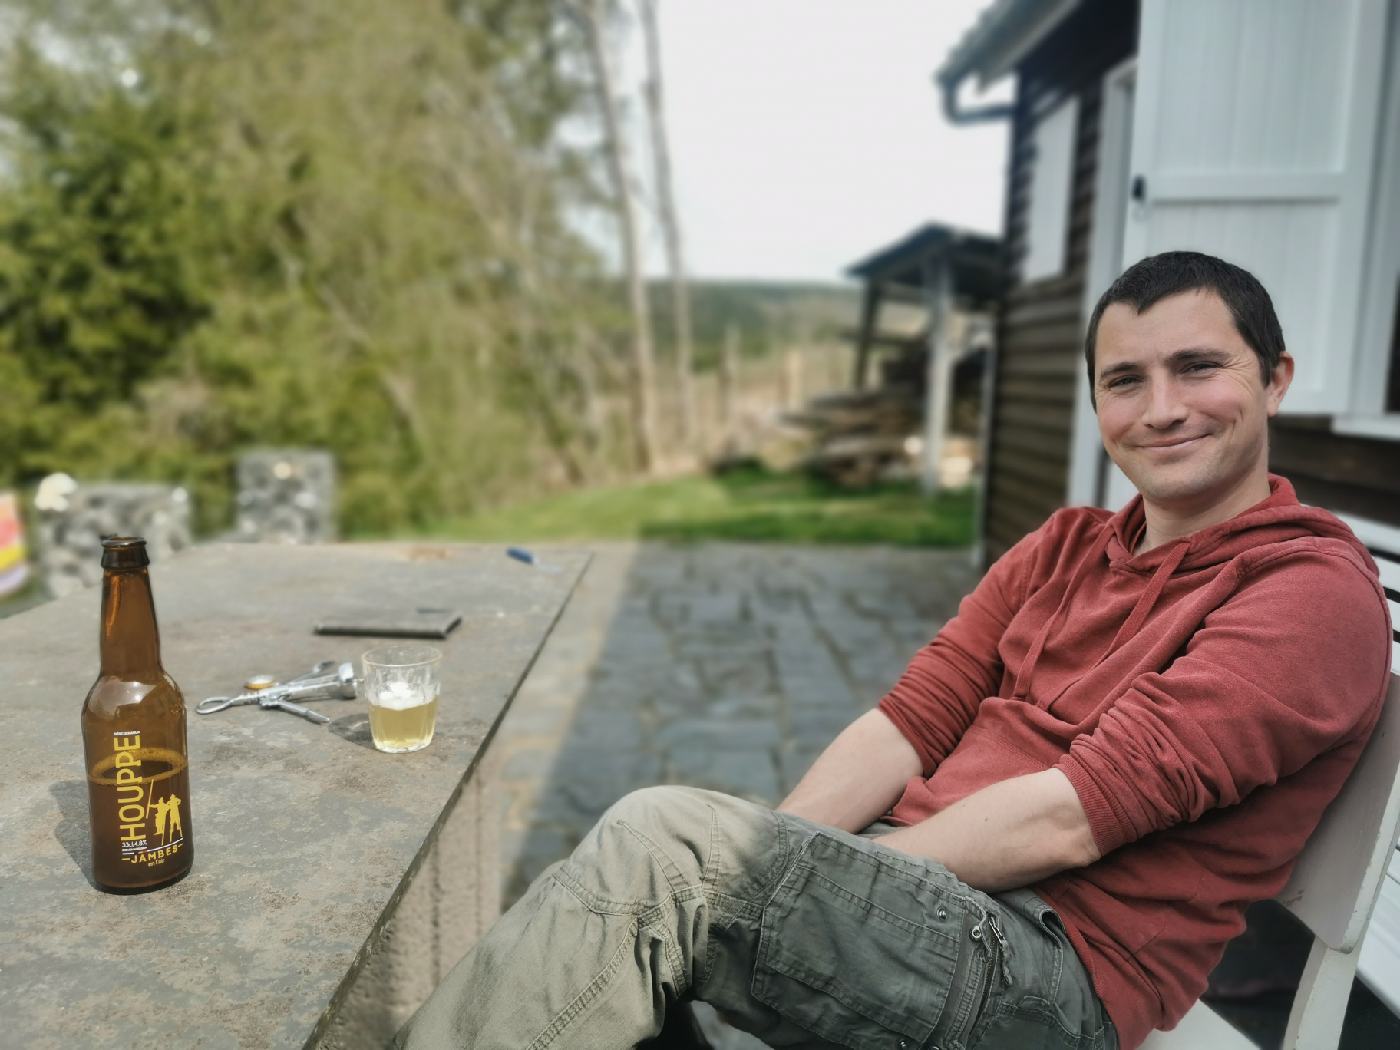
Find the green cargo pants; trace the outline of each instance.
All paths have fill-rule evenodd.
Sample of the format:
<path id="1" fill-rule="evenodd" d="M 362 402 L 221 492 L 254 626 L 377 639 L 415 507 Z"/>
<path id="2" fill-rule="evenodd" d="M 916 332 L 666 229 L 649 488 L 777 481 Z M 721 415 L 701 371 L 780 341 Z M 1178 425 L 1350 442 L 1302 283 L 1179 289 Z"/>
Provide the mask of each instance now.
<path id="1" fill-rule="evenodd" d="M 630 793 L 609 809 L 568 859 L 548 869 L 448 975 L 393 1043 L 404 1050 L 515 1050 L 628 1048 L 659 1031 L 667 1006 L 683 999 L 701 999 L 773 1047 L 846 1047 L 861 1050 L 959 1050 L 975 1048 L 1117 1050 L 1114 1031 L 1053 909 L 1027 890 L 991 897 L 962 883 L 940 865 L 726 795 L 691 788 L 659 787 Z"/>

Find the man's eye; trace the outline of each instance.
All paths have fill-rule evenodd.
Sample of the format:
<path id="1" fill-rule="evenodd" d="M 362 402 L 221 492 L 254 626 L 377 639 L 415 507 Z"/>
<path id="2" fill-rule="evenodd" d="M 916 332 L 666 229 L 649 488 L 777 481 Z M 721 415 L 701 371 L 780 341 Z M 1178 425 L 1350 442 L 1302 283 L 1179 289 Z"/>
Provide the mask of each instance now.
<path id="1" fill-rule="evenodd" d="M 1118 389 L 1136 382 L 1138 377 L 1132 376 L 1119 376 L 1109 381 L 1107 385 L 1108 389 Z"/>
<path id="2" fill-rule="evenodd" d="M 1216 369 L 1219 365 L 1213 362 L 1192 362 L 1186 366 L 1185 371 L 1189 373 L 1200 373 Z"/>

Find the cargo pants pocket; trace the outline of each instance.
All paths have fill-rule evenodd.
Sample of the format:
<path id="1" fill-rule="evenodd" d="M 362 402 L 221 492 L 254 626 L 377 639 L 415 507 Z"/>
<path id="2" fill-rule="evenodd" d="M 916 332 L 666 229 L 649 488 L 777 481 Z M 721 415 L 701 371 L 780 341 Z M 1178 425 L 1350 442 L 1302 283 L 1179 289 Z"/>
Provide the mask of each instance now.
<path id="1" fill-rule="evenodd" d="M 1013 980 L 992 996 L 966 1041 L 970 1050 L 1001 1050 L 1007 1046 L 1022 1050 L 1103 1050 L 1117 1046 L 1104 1009 L 1059 917 L 1052 907 L 1029 890 L 1020 889 L 999 896 L 1004 932 L 1014 949 L 1010 960 Z"/>
<path id="2" fill-rule="evenodd" d="M 913 1048 L 927 1046 L 942 1016 L 958 971 L 959 932 L 965 908 L 922 863 L 893 856 L 872 846 L 819 831 L 803 848 L 762 913 L 759 942 L 751 988 L 753 996 L 795 1024 L 830 1043 L 865 1050 Z"/>

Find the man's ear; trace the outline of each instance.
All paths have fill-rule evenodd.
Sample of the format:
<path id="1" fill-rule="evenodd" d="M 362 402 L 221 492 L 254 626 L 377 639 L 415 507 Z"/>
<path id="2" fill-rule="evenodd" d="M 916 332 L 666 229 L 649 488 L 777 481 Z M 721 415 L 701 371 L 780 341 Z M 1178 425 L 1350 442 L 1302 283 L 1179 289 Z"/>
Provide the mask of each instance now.
<path id="1" fill-rule="evenodd" d="M 1294 373 L 1295 362 L 1291 355 L 1285 352 L 1281 356 L 1271 375 L 1270 381 L 1266 387 L 1267 411 L 1268 416 L 1272 417 L 1277 414 L 1284 396 L 1291 383 Z"/>

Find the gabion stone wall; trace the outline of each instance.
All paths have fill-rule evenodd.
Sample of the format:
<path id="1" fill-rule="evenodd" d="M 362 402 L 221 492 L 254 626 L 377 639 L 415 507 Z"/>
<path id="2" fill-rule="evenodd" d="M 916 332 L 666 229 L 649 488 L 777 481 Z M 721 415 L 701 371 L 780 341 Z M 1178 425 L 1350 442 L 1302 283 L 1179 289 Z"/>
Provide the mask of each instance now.
<path id="1" fill-rule="evenodd" d="M 329 452 L 298 449 L 269 449 L 246 453 L 239 458 L 237 466 L 237 520 L 233 538 L 248 541 L 294 543 L 326 542 L 335 539 L 334 492 L 334 461 Z"/>
<path id="2" fill-rule="evenodd" d="M 110 534 L 144 536 L 153 563 L 192 544 L 190 500 L 185 488 L 170 485 L 108 483 L 79 485 L 65 475 L 54 475 L 42 482 L 36 496 L 38 565 L 40 577 L 51 594 L 58 598 L 101 581 L 101 538 Z"/>

